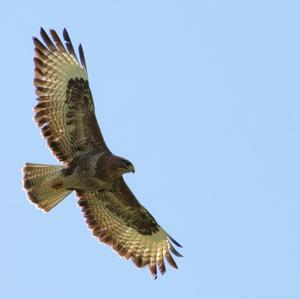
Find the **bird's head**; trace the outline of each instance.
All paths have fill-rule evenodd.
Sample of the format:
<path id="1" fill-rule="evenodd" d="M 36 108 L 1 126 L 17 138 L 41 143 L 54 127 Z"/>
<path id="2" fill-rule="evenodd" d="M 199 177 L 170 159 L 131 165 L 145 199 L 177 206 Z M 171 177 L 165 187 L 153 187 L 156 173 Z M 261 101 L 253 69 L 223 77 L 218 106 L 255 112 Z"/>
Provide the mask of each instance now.
<path id="1" fill-rule="evenodd" d="M 132 163 L 128 160 L 121 157 L 116 157 L 116 163 L 118 168 L 118 172 L 122 175 L 122 174 L 131 172 L 134 173 L 135 171 L 135 169 Z"/>
<path id="2" fill-rule="evenodd" d="M 96 175 L 100 180 L 109 181 L 113 181 L 119 178 L 124 174 L 126 173 L 133 172 L 134 174 L 135 170 L 133 164 L 129 161 L 121 157 L 120 157 L 109 153 L 105 155 L 101 155 L 97 163 Z"/>

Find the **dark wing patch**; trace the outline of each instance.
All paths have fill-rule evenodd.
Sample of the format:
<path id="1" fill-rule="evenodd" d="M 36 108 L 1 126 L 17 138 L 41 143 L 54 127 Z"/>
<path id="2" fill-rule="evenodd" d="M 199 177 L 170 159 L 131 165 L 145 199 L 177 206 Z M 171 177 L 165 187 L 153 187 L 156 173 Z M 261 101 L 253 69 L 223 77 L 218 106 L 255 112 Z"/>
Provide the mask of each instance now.
<path id="1" fill-rule="evenodd" d="M 177 256 L 181 256 L 172 245 L 172 240 L 164 230 L 160 227 L 152 216 L 144 207 L 140 205 L 134 197 L 130 200 L 127 195 L 119 191 L 128 188 L 122 178 L 118 184 L 122 185 L 117 192 L 113 191 L 76 191 L 79 199 L 78 203 L 82 209 L 87 222 L 94 235 L 101 241 L 110 246 L 122 256 L 133 261 L 137 267 L 143 267 L 148 266 L 151 273 L 156 279 L 157 273 L 157 266 L 162 274 L 166 271 L 164 261 L 164 257 L 172 267 L 177 268 L 176 263 L 170 253 L 171 252 Z"/>
<path id="2" fill-rule="evenodd" d="M 139 203 L 131 192 L 122 178 L 118 180 L 114 187 L 114 192 L 106 192 L 105 196 L 102 191 L 97 195 L 101 196 L 102 202 L 105 208 L 111 212 L 112 214 L 121 219 L 125 222 L 127 226 L 132 228 L 141 234 L 146 235 L 151 235 L 159 231 L 159 226 L 153 216 L 141 205 Z"/>
<path id="3" fill-rule="evenodd" d="M 54 30 L 50 31 L 53 42 L 43 29 L 41 29 L 41 36 L 45 44 L 38 39 L 34 37 L 35 53 L 35 75 L 34 82 L 39 101 L 35 108 L 35 119 L 43 134 L 49 146 L 61 162 L 68 163 L 84 152 L 95 151 L 108 151 L 97 122 L 92 95 L 89 86 L 85 62 L 83 56 L 82 47 L 80 50 L 81 64 L 79 63 L 69 36 L 66 30 L 64 29 L 65 47 L 57 34 Z"/>

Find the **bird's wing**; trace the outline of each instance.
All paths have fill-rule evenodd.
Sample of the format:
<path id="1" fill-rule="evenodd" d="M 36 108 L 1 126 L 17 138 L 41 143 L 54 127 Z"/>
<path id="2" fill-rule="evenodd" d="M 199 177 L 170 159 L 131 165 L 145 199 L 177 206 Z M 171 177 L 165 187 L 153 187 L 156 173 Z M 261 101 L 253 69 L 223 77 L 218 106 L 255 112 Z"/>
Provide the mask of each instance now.
<path id="1" fill-rule="evenodd" d="M 79 51 L 80 63 L 77 57 L 69 36 L 65 28 L 63 32 L 65 43 L 63 44 L 56 32 L 50 29 L 51 39 L 41 27 L 40 33 L 44 44 L 36 37 L 33 38 L 35 49 L 35 75 L 34 82 L 38 99 L 38 103 L 35 108 L 35 119 L 39 127 L 41 127 L 42 133 L 52 151 L 60 161 L 67 163 L 75 158 L 84 152 L 96 150 L 101 151 L 108 151 L 97 122 L 92 95 L 89 87 L 87 71 L 82 46 L 79 44 Z"/>
<path id="2" fill-rule="evenodd" d="M 175 249 L 171 243 L 181 247 L 181 245 L 168 235 L 158 224 L 150 213 L 139 203 L 122 178 L 115 183 L 114 191 L 104 191 L 100 190 L 90 191 L 77 191 L 79 207 L 81 207 L 87 222 L 94 235 L 102 242 L 112 247 L 121 256 L 127 259 L 131 258 L 137 267 L 143 267 L 148 266 L 151 273 L 156 279 L 157 275 L 157 266 L 162 274 L 166 271 L 164 261 L 164 257 L 172 267 L 178 268 L 170 253 L 171 252 L 177 256 L 181 256 Z"/>

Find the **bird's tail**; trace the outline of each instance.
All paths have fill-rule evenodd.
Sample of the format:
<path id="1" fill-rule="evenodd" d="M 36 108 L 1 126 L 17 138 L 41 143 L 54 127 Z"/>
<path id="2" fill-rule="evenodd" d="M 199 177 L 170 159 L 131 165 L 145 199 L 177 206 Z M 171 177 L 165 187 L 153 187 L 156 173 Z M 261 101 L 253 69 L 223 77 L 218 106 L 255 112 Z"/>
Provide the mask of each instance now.
<path id="1" fill-rule="evenodd" d="M 23 186 L 29 197 L 30 201 L 46 212 L 50 211 L 54 207 L 60 202 L 69 194 L 73 191 L 69 190 L 65 187 L 65 179 L 61 171 L 63 168 L 63 166 L 56 166 L 50 165 L 29 163 L 25 163 L 23 170 Z"/>

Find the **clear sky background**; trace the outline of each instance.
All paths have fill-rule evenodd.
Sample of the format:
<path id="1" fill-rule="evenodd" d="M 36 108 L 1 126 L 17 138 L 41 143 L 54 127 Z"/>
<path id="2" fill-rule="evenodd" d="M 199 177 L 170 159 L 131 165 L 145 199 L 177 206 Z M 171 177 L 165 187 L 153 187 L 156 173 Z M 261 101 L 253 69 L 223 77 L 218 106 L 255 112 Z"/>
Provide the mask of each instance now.
<path id="1" fill-rule="evenodd" d="M 1 152 L 0 283 L 0 299 L 93 298 L 203 298 L 208 299 L 273 298 L 300 298 L 300 190 L 299 186 L 300 170 L 299 114 L 300 110 L 300 40 L 299 1 L 53 1 L 6 1 L 1 4 L 0 18 L 1 28 Z M 143 205 L 147 207 L 163 227 L 184 246 L 181 259 L 177 259 L 179 270 L 167 269 L 166 275 L 154 281 L 146 270 L 140 270 L 92 237 L 84 221 L 73 194 L 47 215 L 28 203 L 21 186 L 21 169 L 24 161 L 59 164 L 46 147 L 34 122 L 32 109 L 36 102 L 33 85 L 33 35 L 38 35 L 40 26 L 56 29 L 60 34 L 66 26 L 75 45 L 83 42 L 97 115 L 107 143 L 112 151 L 131 160 L 135 165 L 136 173 L 126 175 L 127 182 Z"/>

